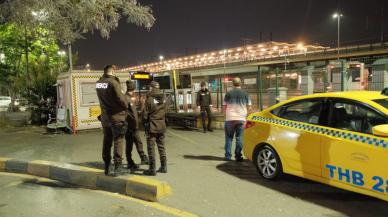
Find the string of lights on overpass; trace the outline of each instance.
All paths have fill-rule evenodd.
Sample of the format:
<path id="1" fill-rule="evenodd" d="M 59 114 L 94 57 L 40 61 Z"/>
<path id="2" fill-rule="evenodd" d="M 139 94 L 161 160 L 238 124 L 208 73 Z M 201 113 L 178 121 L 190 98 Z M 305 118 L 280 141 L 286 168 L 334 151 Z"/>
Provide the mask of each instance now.
<path id="1" fill-rule="evenodd" d="M 183 69 L 187 69 L 199 67 L 205 67 L 215 65 L 235 63 L 241 62 L 252 61 L 277 57 L 285 57 L 310 53 L 319 52 L 329 48 L 330 47 L 326 47 L 315 45 L 305 45 L 301 43 L 270 42 L 269 42 L 264 43 L 252 44 L 244 46 L 221 50 L 177 58 L 163 60 L 162 58 L 160 61 L 126 68 L 122 69 L 118 71 L 144 71 L 157 73 L 170 70 Z"/>

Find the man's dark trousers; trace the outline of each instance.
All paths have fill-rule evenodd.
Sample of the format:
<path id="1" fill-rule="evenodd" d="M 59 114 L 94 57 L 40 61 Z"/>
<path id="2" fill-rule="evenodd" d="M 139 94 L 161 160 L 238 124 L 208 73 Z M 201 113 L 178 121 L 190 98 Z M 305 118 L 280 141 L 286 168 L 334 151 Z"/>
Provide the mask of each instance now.
<path id="1" fill-rule="evenodd" d="M 123 121 L 122 123 L 118 123 L 112 124 L 112 127 L 103 127 L 103 135 L 104 133 L 103 146 L 102 157 L 106 165 L 109 165 L 111 160 L 111 153 L 112 141 L 114 144 L 113 159 L 116 166 L 122 163 L 123 142 L 124 138 L 123 128 L 125 128 L 125 124 Z"/>
<path id="2" fill-rule="evenodd" d="M 211 110 L 209 106 L 202 106 L 200 107 L 202 119 L 202 124 L 204 131 L 209 130 L 209 131 L 212 130 L 211 127 Z M 207 129 L 206 127 L 206 114 L 208 118 L 208 120 Z"/>
<path id="3" fill-rule="evenodd" d="M 132 156 L 133 144 L 135 144 L 137 151 L 140 157 L 143 157 L 145 154 L 143 149 L 143 145 L 141 139 L 139 135 L 138 130 L 132 130 L 132 131 L 128 129 L 125 136 L 126 142 L 126 156 L 127 160 L 130 159 L 132 159 Z"/>
<path id="4" fill-rule="evenodd" d="M 149 133 L 147 136 L 147 149 L 149 157 L 149 160 L 150 170 L 155 170 L 155 149 L 154 147 L 156 142 L 160 157 L 161 166 L 166 166 L 166 161 L 167 161 L 166 157 L 165 146 L 165 137 L 164 133 Z"/>

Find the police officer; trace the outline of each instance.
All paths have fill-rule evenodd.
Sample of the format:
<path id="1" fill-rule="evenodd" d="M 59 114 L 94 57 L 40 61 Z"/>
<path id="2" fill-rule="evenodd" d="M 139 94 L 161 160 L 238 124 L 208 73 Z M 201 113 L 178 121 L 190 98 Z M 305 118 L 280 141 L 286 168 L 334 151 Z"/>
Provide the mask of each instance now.
<path id="1" fill-rule="evenodd" d="M 143 172 L 146 175 L 156 176 L 156 172 L 167 173 L 167 161 L 165 149 L 165 136 L 164 134 L 166 130 L 165 116 L 166 110 L 166 105 L 165 100 L 163 94 L 160 90 L 159 82 L 152 81 L 150 87 L 150 91 L 147 96 L 144 107 L 143 118 L 145 124 L 147 139 L 147 147 L 149 158 L 149 169 Z M 154 148 L 156 142 L 158 149 L 160 157 L 161 167 L 155 172 L 155 152 Z"/>
<path id="2" fill-rule="evenodd" d="M 126 131 L 126 121 L 128 104 L 122 91 L 119 79 L 115 75 L 115 65 L 109 65 L 104 68 L 104 74 L 96 83 L 96 89 L 100 104 L 101 110 L 101 116 L 100 118 L 102 123 L 104 136 L 103 143 L 102 157 L 106 167 L 104 169 L 105 175 L 109 175 L 109 167 L 111 160 L 111 154 L 112 140 L 114 143 L 114 153 L 113 157 L 114 163 L 114 170 L 112 175 L 117 175 L 122 172 L 122 152 L 124 135 Z"/>
<path id="3" fill-rule="evenodd" d="M 211 96 L 210 92 L 209 91 L 206 87 L 206 82 L 202 81 L 201 84 L 201 89 L 199 90 L 197 94 L 196 103 L 200 111 L 202 117 L 202 121 L 203 131 L 205 134 L 207 130 L 211 132 L 213 131 L 211 127 L 211 111 L 210 107 L 212 107 Z M 206 128 L 206 122 L 205 124 L 206 119 L 206 114 L 207 116 L 208 120 L 208 124 Z"/>
<path id="4" fill-rule="evenodd" d="M 139 155 L 141 160 L 141 164 L 148 164 L 148 158 L 145 154 L 143 150 L 143 144 L 138 133 L 139 124 L 138 115 L 134 99 L 135 82 L 128 80 L 126 83 L 127 87 L 127 91 L 125 95 L 127 99 L 128 103 L 128 115 L 127 120 L 128 126 L 127 131 L 125 135 L 126 141 L 126 157 L 128 163 L 126 167 L 132 171 L 138 169 L 138 166 L 134 162 L 132 158 L 133 143 L 135 143 L 137 151 Z"/>

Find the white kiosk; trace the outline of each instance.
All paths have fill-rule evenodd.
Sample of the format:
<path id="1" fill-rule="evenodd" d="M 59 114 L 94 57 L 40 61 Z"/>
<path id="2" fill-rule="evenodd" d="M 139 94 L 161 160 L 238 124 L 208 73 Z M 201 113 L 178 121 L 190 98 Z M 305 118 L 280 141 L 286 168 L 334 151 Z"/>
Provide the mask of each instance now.
<path id="1" fill-rule="evenodd" d="M 65 110 L 66 119 L 73 132 L 86 129 L 100 128 L 101 124 L 97 118 L 101 113 L 98 98 L 96 93 L 95 84 L 98 79 L 103 75 L 103 71 L 73 71 L 72 73 L 68 72 L 59 75 L 57 81 L 57 109 Z M 126 86 L 125 82 L 129 79 L 129 72 L 117 72 L 116 75 L 120 79 L 123 92 L 126 90 Z"/>

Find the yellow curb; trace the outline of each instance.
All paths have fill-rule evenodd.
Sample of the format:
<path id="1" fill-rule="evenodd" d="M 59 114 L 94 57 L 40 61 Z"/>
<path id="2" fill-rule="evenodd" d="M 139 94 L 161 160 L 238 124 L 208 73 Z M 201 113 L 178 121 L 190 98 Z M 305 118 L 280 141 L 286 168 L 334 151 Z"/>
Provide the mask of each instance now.
<path id="1" fill-rule="evenodd" d="M 153 192 L 156 192 L 156 199 L 158 200 L 159 198 L 167 196 L 172 194 L 171 186 L 166 183 L 161 182 L 157 180 L 152 179 L 140 176 L 133 176 L 128 178 L 127 190 L 127 194 L 130 195 L 136 192 L 136 188 L 142 186 Z M 152 198 L 146 198 L 149 200 Z M 146 195 L 140 195 L 143 196 L 148 196 Z"/>
<path id="2" fill-rule="evenodd" d="M 28 174 L 34 175 L 42 177 L 49 178 L 50 165 L 54 164 L 52 163 L 54 162 L 39 160 L 33 160 L 35 161 L 30 161 L 28 164 L 27 170 Z"/>
<path id="3" fill-rule="evenodd" d="M 80 186 L 92 189 L 96 189 L 97 188 L 96 183 L 97 185 L 97 176 L 99 175 L 94 172 L 87 171 L 73 170 L 69 170 L 70 183 Z"/>
<path id="4" fill-rule="evenodd" d="M 10 160 L 12 158 L 0 158 L 0 171 L 5 171 L 6 163 L 6 161 Z"/>

